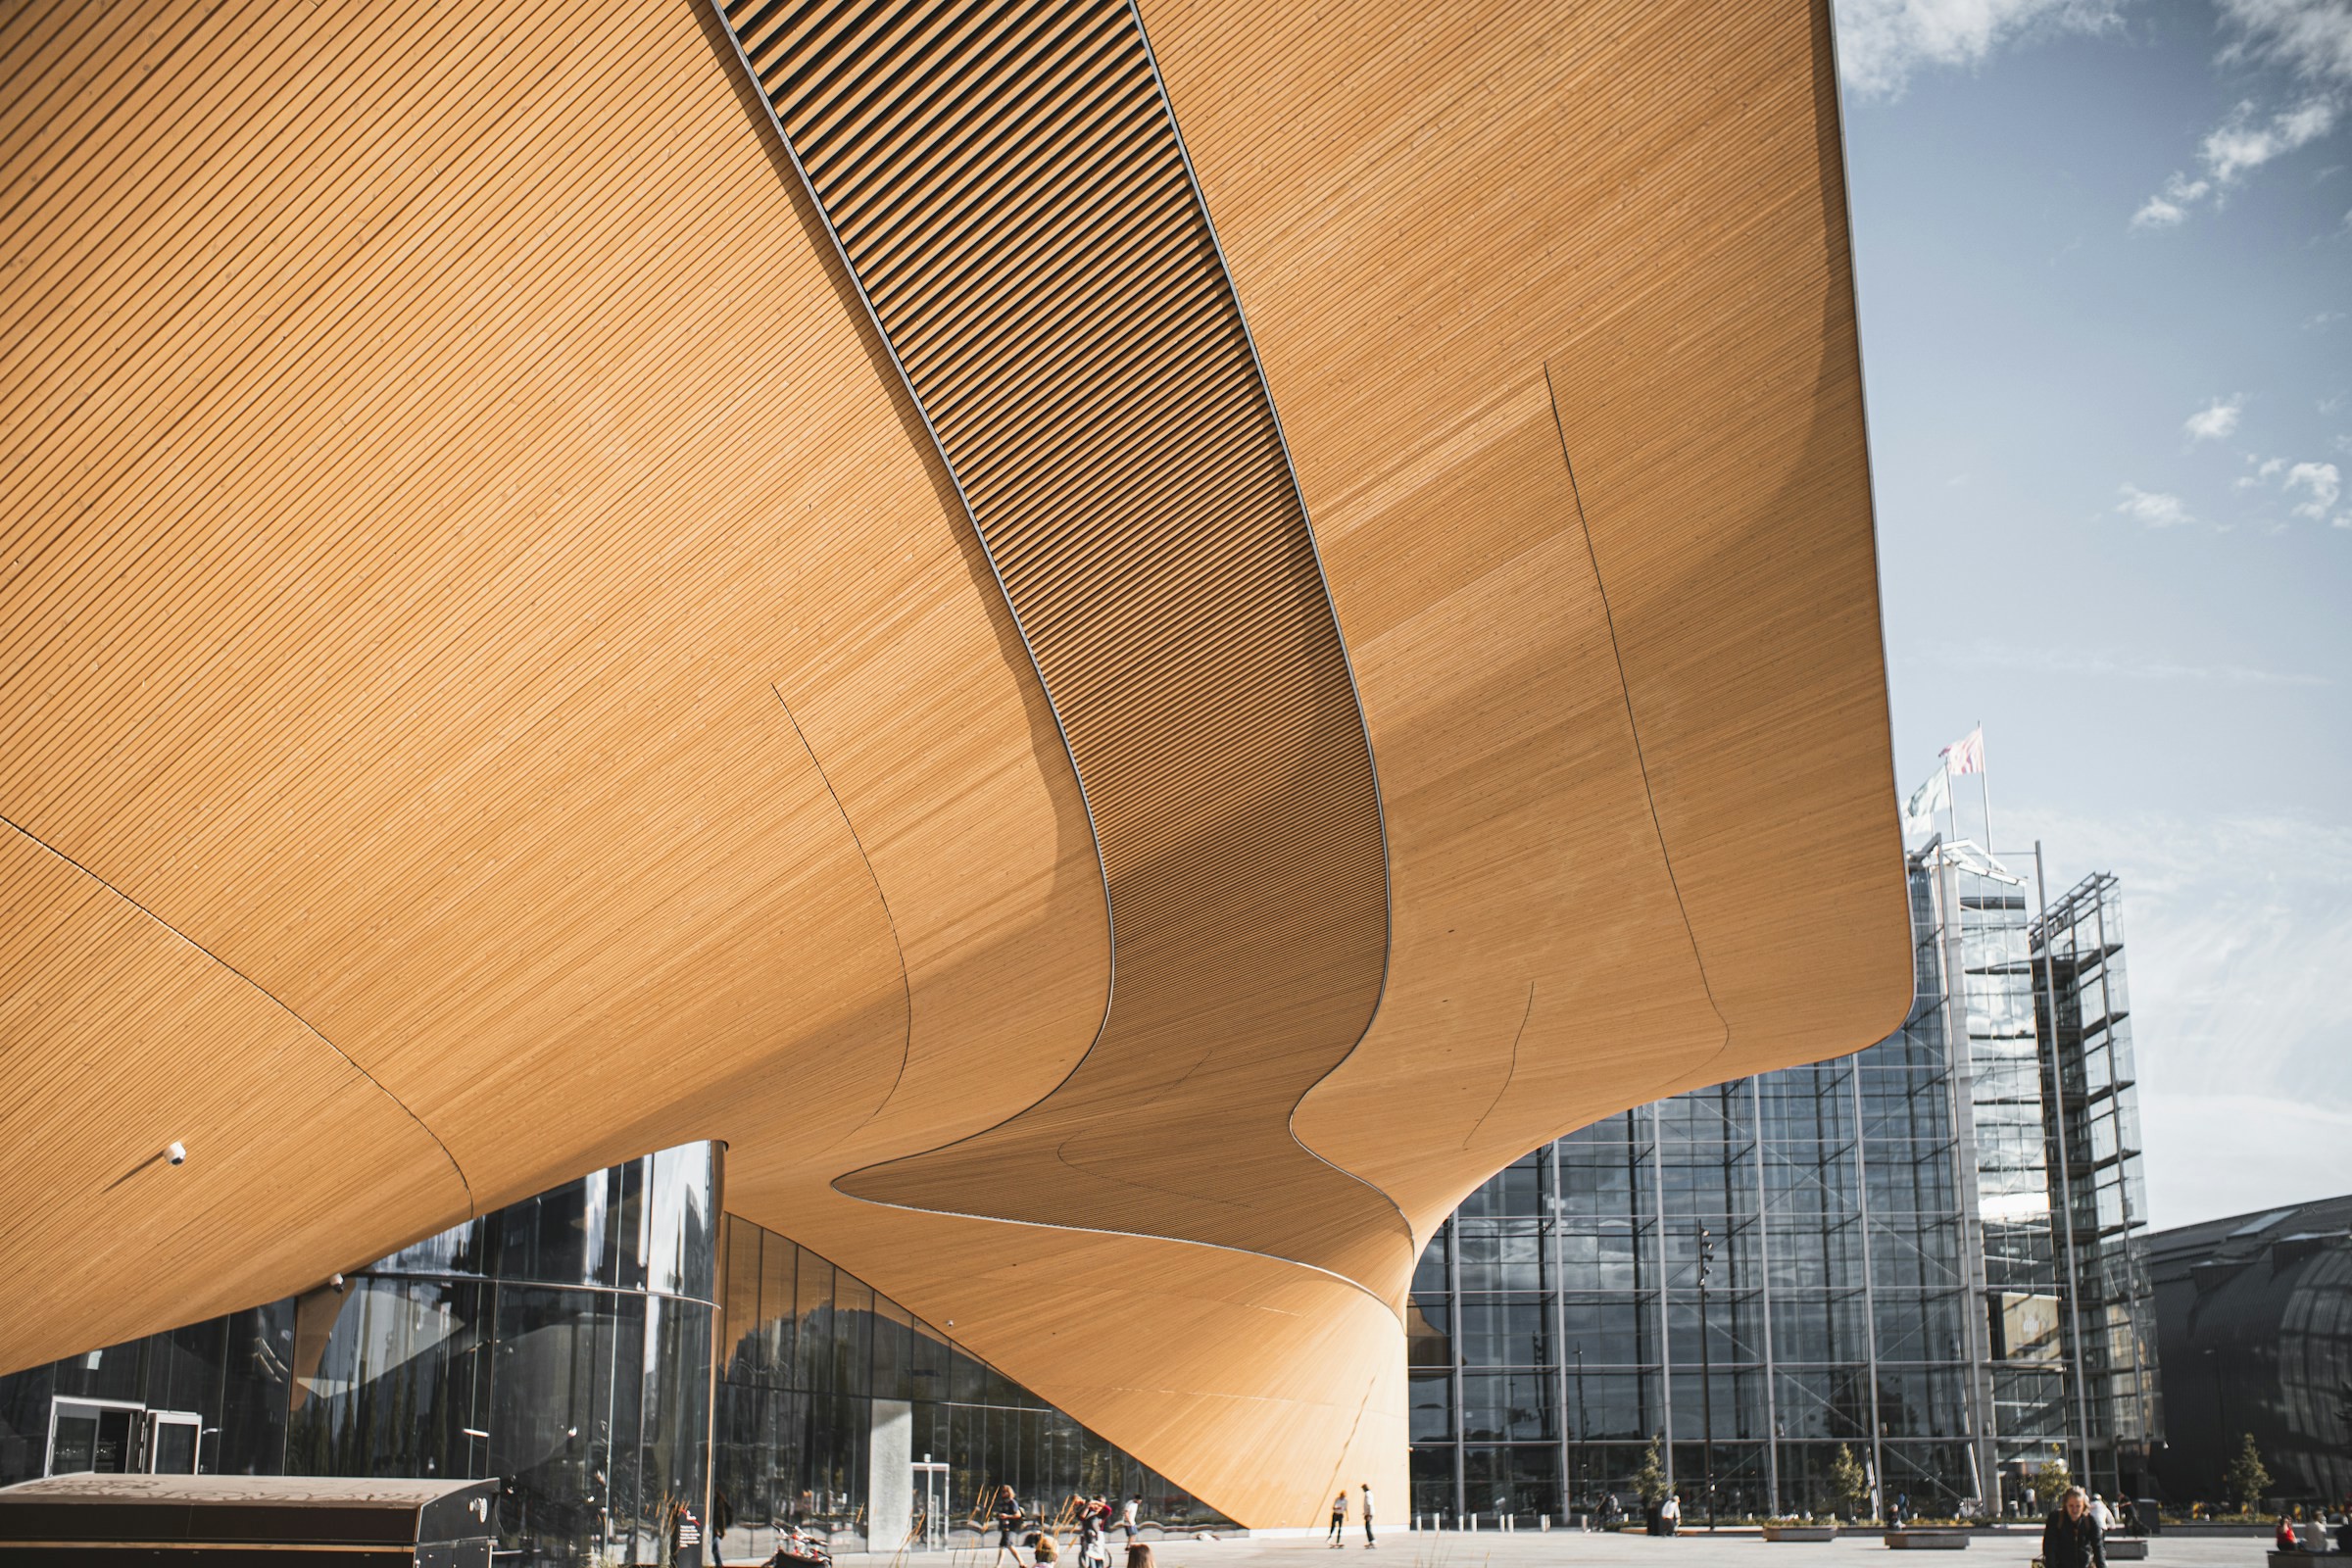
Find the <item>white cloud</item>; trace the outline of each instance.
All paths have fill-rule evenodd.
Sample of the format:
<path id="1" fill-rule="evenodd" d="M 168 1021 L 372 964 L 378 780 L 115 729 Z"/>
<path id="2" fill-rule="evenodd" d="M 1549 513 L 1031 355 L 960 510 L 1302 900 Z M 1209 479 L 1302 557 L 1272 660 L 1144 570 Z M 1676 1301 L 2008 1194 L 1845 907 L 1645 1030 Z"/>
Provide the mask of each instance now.
<path id="1" fill-rule="evenodd" d="M 2231 36 L 2217 59 L 2223 65 L 2279 70 L 2302 86 L 2302 97 L 2285 108 L 2266 111 L 2249 100 L 2204 137 L 2199 150 L 2202 177 L 2178 173 L 2133 216 L 2133 227 L 2166 227 L 2179 223 L 2194 204 L 2210 196 L 2218 205 L 2229 188 L 2248 172 L 2331 133 L 2342 117 L 2347 89 L 2352 89 L 2352 4 L 2344 0 L 2216 0 L 2224 28 Z"/>
<path id="2" fill-rule="evenodd" d="M 2241 102 L 2224 122 L 2205 135 L 2198 154 L 2206 173 L 2194 179 L 2179 172 L 2169 177 L 2160 194 L 2151 197 L 2133 217 L 2133 226 L 2144 228 L 2170 226 L 2180 222 L 2191 207 L 2210 198 L 2216 202 L 2248 172 L 2328 134 L 2338 120 L 2336 104 L 2325 97 L 2314 97 L 2264 118 L 2252 102 Z"/>
<path id="3" fill-rule="evenodd" d="M 2308 80 L 2352 82 L 2352 9 L 2339 0 L 2218 0 L 2223 21 L 2237 34 L 2222 55 L 2227 62 L 2250 60 L 2286 68 L 2295 75 Z"/>
<path id="4" fill-rule="evenodd" d="M 2352 991 L 2340 978 L 2352 972 L 2352 827 L 2285 816 L 2227 816 L 2190 822 L 2164 813 L 2128 811 L 2091 816 L 2021 807 L 2013 819 L 2027 838 L 2040 836 L 2052 858 L 2051 894 L 2094 868 L 2117 872 L 2121 888 L 2153 1219 L 2162 1227 L 2352 1189 Z"/>
<path id="5" fill-rule="evenodd" d="M 2309 500 L 2292 508 L 2294 514 L 2317 519 L 2325 516 L 2334 505 L 2341 492 L 2339 471 L 2333 464 L 2304 462 L 2296 464 L 2287 469 L 2282 486 L 2290 494 L 2300 491 L 2308 496 Z"/>
<path id="6" fill-rule="evenodd" d="M 1845 85 L 1864 98 L 1896 97 L 1916 72 L 1931 67 L 1976 67 L 2008 43 L 2056 32 L 2104 30 L 2119 24 L 2123 0 L 1847 0 L 1836 7 L 1840 72 Z"/>
<path id="7" fill-rule="evenodd" d="M 2267 124 L 2259 122 L 2253 104 L 2240 104 L 2230 120 L 2206 135 L 2199 154 L 2215 182 L 2227 186 L 2245 172 L 2325 135 L 2335 125 L 2336 107 L 2323 99 L 2313 99 L 2286 111 L 2274 114 Z"/>
<path id="8" fill-rule="evenodd" d="M 2184 429 L 2192 441 L 2228 438 L 2237 428 L 2244 402 L 2242 394 L 2226 400 L 2218 398 L 2184 421 Z"/>
<path id="9" fill-rule="evenodd" d="M 2129 515 L 2152 527 L 2167 527 L 2189 523 L 2195 520 L 2179 497 L 2170 494 L 2147 492 L 2126 482 L 2118 490 L 2126 498 L 2113 509 L 2116 513 Z"/>
<path id="10" fill-rule="evenodd" d="M 2324 310 L 2306 318 L 2302 324 L 2306 330 L 2324 329 L 2345 318 L 2345 313 L 2337 310 Z"/>

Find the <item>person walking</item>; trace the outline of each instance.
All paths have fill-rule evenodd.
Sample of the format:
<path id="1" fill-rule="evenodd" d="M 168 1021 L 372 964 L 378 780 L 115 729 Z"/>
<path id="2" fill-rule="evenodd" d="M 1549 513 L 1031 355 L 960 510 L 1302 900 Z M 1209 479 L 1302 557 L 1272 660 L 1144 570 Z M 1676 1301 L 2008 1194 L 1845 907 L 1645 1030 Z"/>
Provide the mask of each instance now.
<path id="1" fill-rule="evenodd" d="M 1122 1507 L 1121 1523 L 1127 1545 L 1132 1548 L 1136 1542 L 1140 1525 L 1141 1494 L 1132 1494 Z"/>
<path id="2" fill-rule="evenodd" d="M 992 1562 L 992 1568 L 1001 1563 L 1008 1553 L 1014 1568 L 1022 1568 L 1014 1538 L 1025 1516 L 1009 1485 L 1001 1485 L 991 1505 L 990 1513 L 998 1529 L 998 1551 Z"/>
<path id="3" fill-rule="evenodd" d="M 1348 1496 L 1344 1490 L 1336 1494 L 1332 1503 L 1327 1544 L 1331 1549 L 1343 1548 L 1348 1516 Z"/>
<path id="4" fill-rule="evenodd" d="M 2087 1494 L 2081 1487 L 2070 1487 L 2063 1495 L 2059 1506 L 2046 1517 L 2042 1544 L 2043 1568 L 2107 1568 L 2102 1536 L 2089 1510 Z"/>
<path id="5" fill-rule="evenodd" d="M 1366 1539 L 1365 1545 L 1367 1549 L 1375 1547 L 1374 1527 L 1374 1498 L 1368 1483 L 1362 1483 L 1360 1504 L 1362 1523 Z"/>

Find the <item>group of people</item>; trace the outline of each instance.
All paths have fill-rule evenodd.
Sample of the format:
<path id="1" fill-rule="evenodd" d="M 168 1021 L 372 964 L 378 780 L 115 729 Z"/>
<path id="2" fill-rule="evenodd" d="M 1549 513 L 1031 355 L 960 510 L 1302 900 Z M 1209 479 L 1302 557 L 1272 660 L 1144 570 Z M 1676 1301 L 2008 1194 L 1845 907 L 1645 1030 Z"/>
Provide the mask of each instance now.
<path id="1" fill-rule="evenodd" d="M 1000 1486 L 990 1509 L 990 1517 L 998 1530 L 998 1547 L 992 1568 L 1009 1554 L 1014 1568 L 1023 1568 L 1015 1537 L 1032 1550 L 1035 1568 L 1048 1568 L 1058 1563 L 1060 1548 L 1056 1524 L 1041 1520 L 1037 1529 L 1021 1532 L 1027 1518 L 1010 1485 Z M 1110 1568 L 1108 1538 L 1113 1526 L 1113 1509 L 1104 1496 L 1073 1497 L 1077 1552 L 1074 1568 Z M 1142 1496 L 1136 1493 L 1118 1509 L 1117 1524 L 1129 1548 L 1135 1545 L 1141 1522 Z"/>
<path id="2" fill-rule="evenodd" d="M 2278 1518 L 2274 1539 L 2274 1550 L 2324 1553 L 2328 1551 L 2328 1527 L 2320 1520 L 2306 1521 L 2299 1532 L 2294 1521 L 2282 1514 Z M 2335 1552 L 2352 1552 L 2352 1511 L 2338 1516 L 2333 1528 Z"/>
<path id="3" fill-rule="evenodd" d="M 1331 1510 L 1328 1544 L 1333 1548 L 1344 1547 L 1349 1508 L 1348 1494 L 1343 1489 L 1334 1497 Z M 1368 1482 L 1361 1485 L 1361 1519 L 1365 1536 L 1365 1547 L 1370 1548 L 1376 1545 L 1374 1535 L 1374 1499 Z"/>

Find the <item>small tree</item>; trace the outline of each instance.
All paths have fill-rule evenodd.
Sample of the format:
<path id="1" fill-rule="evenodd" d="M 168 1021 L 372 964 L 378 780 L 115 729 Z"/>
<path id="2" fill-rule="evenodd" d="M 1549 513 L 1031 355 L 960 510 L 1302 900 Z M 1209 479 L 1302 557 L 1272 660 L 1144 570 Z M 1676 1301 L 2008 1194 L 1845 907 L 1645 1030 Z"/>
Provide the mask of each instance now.
<path id="1" fill-rule="evenodd" d="M 2045 1461 L 2032 1478 L 2031 1487 L 2037 1503 L 2046 1512 L 2056 1508 L 2068 1489 L 2075 1483 L 2063 1458 L 2054 1457 Z"/>
<path id="2" fill-rule="evenodd" d="M 1635 1490 L 1644 1504 L 1655 1504 L 1662 1500 L 1668 1490 L 1665 1476 L 1660 1463 L 1659 1439 L 1653 1436 L 1648 1445 L 1642 1464 L 1634 1478 Z"/>
<path id="3" fill-rule="evenodd" d="M 1841 1444 L 1838 1449 L 1827 1478 L 1832 1497 L 1839 1513 L 1849 1518 L 1860 1518 L 1868 1502 L 1870 1487 L 1867 1473 L 1846 1445 Z"/>
<path id="4" fill-rule="evenodd" d="M 2263 1463 L 2253 1436 L 2248 1433 L 2243 1435 L 2240 1449 L 2225 1470 L 2223 1478 L 2226 1494 L 2239 1502 L 2241 1511 L 2250 1514 L 2255 1513 L 2272 1483 L 2272 1477 Z"/>

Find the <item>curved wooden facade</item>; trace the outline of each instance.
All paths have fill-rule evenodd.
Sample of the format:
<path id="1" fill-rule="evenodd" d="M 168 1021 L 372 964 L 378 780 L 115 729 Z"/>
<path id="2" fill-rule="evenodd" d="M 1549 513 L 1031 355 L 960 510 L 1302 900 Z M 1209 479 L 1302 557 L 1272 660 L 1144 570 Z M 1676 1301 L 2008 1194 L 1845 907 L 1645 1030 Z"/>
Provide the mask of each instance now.
<path id="1" fill-rule="evenodd" d="M 1911 997 L 1833 64 L 1824 5 L 1340 6 L 1286 16 L 1219 1 L 889 10 L 639 0 L 114 0 L 0 17 L 6 371 L 0 397 L 0 1143 L 16 1202 L 0 1215 L 0 1370 L 294 1292 L 464 1218 L 659 1146 L 725 1140 L 728 1207 L 827 1253 L 1244 1523 L 1306 1522 L 1343 1481 L 1405 1496 L 1400 1301 L 1419 1243 L 1466 1190 L 1545 1138 L 1677 1089 L 1860 1048 L 1897 1024 Z"/>

